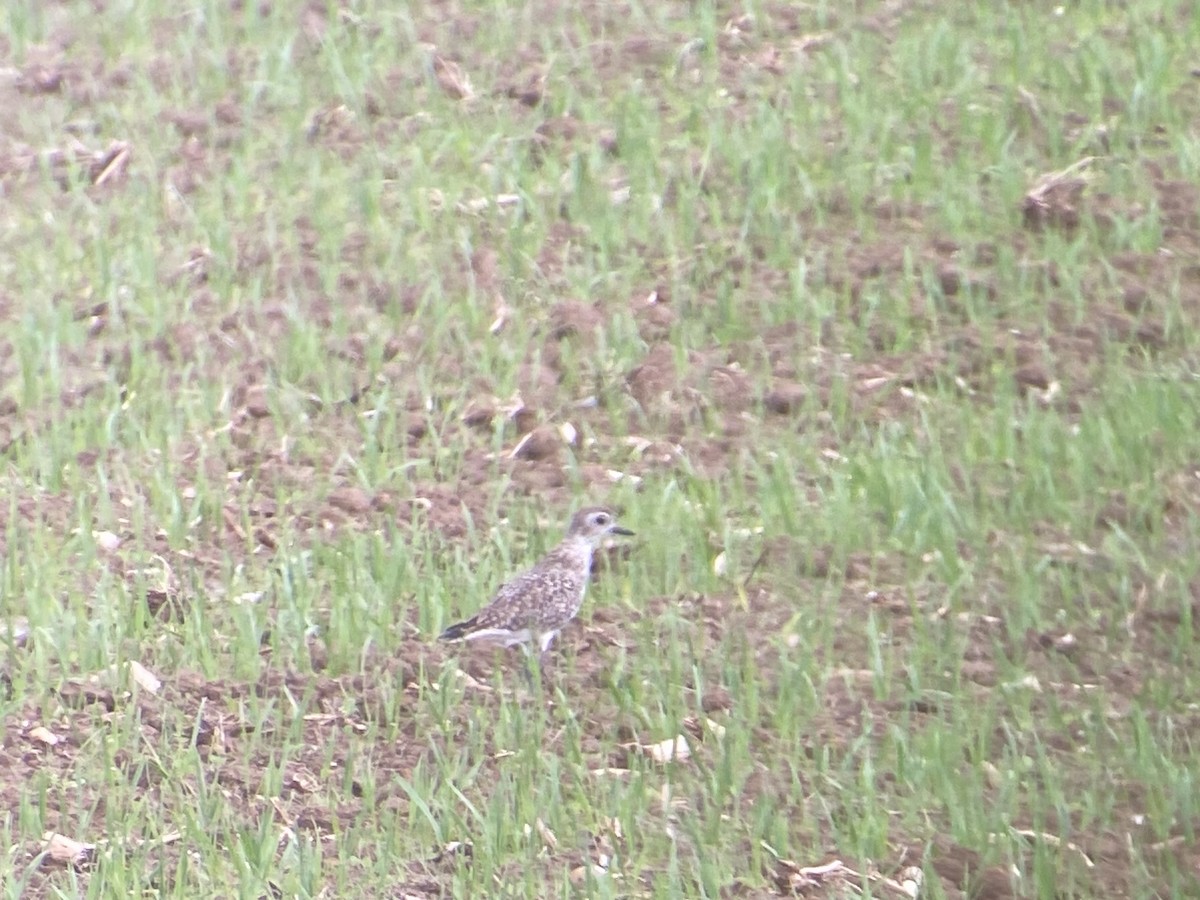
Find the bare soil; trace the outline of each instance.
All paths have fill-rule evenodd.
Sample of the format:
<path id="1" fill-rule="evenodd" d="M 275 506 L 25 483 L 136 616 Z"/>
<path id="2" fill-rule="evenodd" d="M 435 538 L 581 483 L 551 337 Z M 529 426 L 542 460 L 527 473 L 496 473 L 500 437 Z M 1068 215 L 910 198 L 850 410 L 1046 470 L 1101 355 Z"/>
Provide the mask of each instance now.
<path id="1" fill-rule="evenodd" d="M 1046 306 L 1036 314 L 1012 308 L 994 285 L 999 247 L 964 251 L 954 239 L 931 231 L 929 211 L 878 204 L 874 239 L 845 240 L 858 226 L 833 214 L 811 243 L 853 248 L 819 275 L 850 297 L 850 315 L 811 334 L 794 326 L 765 326 L 755 342 L 694 349 L 681 367 L 669 338 L 680 316 L 664 286 L 649 281 L 618 309 L 568 296 L 549 309 L 519 384 L 523 405 L 512 410 L 493 384 L 479 383 L 466 413 L 445 417 L 422 402 L 410 380 L 413 359 L 435 368 L 451 383 L 463 362 L 452 354 L 430 359 L 418 327 L 390 334 L 384 364 L 333 407 L 306 406 L 323 452 L 286 452 L 279 399 L 268 385 L 272 348 L 288 336 L 287 311 L 229 309 L 208 284 L 213 261 L 202 247 L 166 250 L 161 277 L 189 285 L 189 315 L 141 349 L 184 378 L 232 383 L 228 440 L 218 456 L 198 446 L 182 455 L 231 488 L 223 519 L 203 525 L 184 556 L 159 537 L 160 585 L 150 592 L 150 617 L 166 625 L 189 617 L 195 598 L 179 584 L 185 569 L 214 584 L 231 549 L 248 555 L 275 548 L 280 521 L 320 541 L 342 529 L 371 530 L 416 520 L 456 541 L 487 515 L 497 472 L 512 480 L 512 505 L 533 494 L 545 508 L 562 508 L 579 490 L 601 492 L 611 476 L 577 447 L 581 468 L 567 466 L 564 421 L 605 441 L 614 403 L 642 441 L 623 469 L 636 477 L 687 463 L 700 473 L 722 473 L 746 441 L 747 418 L 782 430 L 815 424 L 845 384 L 856 419 L 869 423 L 917 416 L 923 388 L 957 383 L 968 403 L 996 392 L 993 361 L 1015 361 L 1016 388 L 1068 412 L 1083 407 L 1114 352 L 1129 366 L 1178 348 L 1167 322 L 1175 284 L 1186 320 L 1200 322 L 1200 193 L 1159 170 L 1153 174 L 1168 253 L 1124 254 L 1085 287 L 1090 302 L 1084 314 L 1056 298 L 1056 261 L 1038 258 L 1024 231 L 1009 235 L 1010 248 L 1044 286 Z M 206 783 L 219 785 L 253 823 L 268 809 L 281 825 L 327 835 L 362 816 L 400 813 L 408 801 L 386 774 L 408 775 L 442 737 L 417 733 L 404 710 L 434 684 L 449 659 L 410 625 L 412 637 L 367 662 L 365 675 L 329 675 L 323 648 L 314 645 L 307 669 L 269 672 L 256 683 L 172 671 L 159 694 L 128 693 L 68 672 L 54 700 L 6 717 L 0 744 L 0 809 L 15 812 L 34 773 L 50 771 L 67 783 L 81 747 L 115 727 L 137 731 L 146 749 L 168 741 L 197 748 Z M 783 541 L 769 547 L 742 599 L 721 595 L 647 598 L 643 615 L 652 621 L 669 605 L 685 612 L 713 644 L 740 630 L 781 628 L 794 611 L 773 581 L 783 577 L 800 589 L 835 574 L 846 580 L 837 615 L 849 624 L 874 611 L 900 635 L 929 610 L 898 564 L 886 557 L 836 560 L 823 548 L 798 548 Z M 262 272 L 303 294 L 309 319 L 329 322 L 334 306 L 360 324 L 353 336 L 323 348 L 333 356 L 364 363 L 371 334 L 392 327 L 383 310 L 414 307 L 421 286 L 349 279 L 333 298 L 322 291 L 313 225 L 297 220 L 297 253 L 276 255 L 250 224 L 237 235 L 237 272 Z M 356 417 L 373 392 L 384 387 L 408 404 L 404 440 L 415 447 L 432 438 L 467 448 L 461 476 L 415 480 L 406 496 L 368 493 L 337 467 L 337 449 L 362 440 Z M 27 440 L 127 369 L 131 348 L 107 304 L 81 301 L 75 315 L 90 324 L 87 344 L 62 350 L 62 396 L 39 407 L 0 404 L 0 450 Z M 555 684 L 594 714 L 585 724 L 595 753 L 622 722 L 605 689 L 611 648 L 637 649 L 625 623 L 601 609 L 564 634 Z M 68 92 L 84 112 L 141 74 L 86 62 L 65 31 L 32 56 L 0 101 L 6 120 L 49 96 Z M 1112 668 L 1084 633 L 1068 644 L 1052 633 L 1025 635 L 1015 647 L 1051 697 L 1082 676 L 1135 705 L 1146 674 Z M 600 407 L 578 409 L 562 387 L 564 350 L 585 351 L 596 329 L 617 313 L 631 314 L 648 346 L 644 358 L 601 388 Z M 504 60 L 490 85 L 476 78 L 475 91 L 500 91 L 529 122 L 533 151 L 545 158 L 581 141 L 601 142 L 620 161 L 613 138 L 544 111 L 541 59 Z M 229 159 L 228 140 L 249 125 L 227 104 L 175 112 L 178 146 L 167 175 L 181 196 L 220 176 Z M 927 349 L 896 354 L 892 322 L 872 321 L 867 332 L 876 352 L 842 352 L 868 319 L 860 299 L 872 283 L 899 278 L 912 249 L 938 273 L 932 292 L 911 297 L 907 326 L 925 334 Z M 902 711 L 876 702 L 860 673 L 850 670 L 826 695 L 826 711 L 812 732 L 813 749 L 843 747 L 861 735 L 866 716 L 882 729 Z M 85 178 L 98 197 L 119 193 L 128 174 L 125 146 L 87 137 L 54 151 L 49 166 L 65 180 Z M 1006 872 L 982 865 L 976 852 L 943 839 L 932 850 L 946 895 L 994 899 L 1016 895 Z M 1069 188 L 1045 195 L 1025 212 L 1026 229 L 1105 227 L 1115 212 L 1112 199 Z M 346 155 L 404 126 L 382 96 L 372 120 L 356 122 L 333 106 L 314 118 L 310 137 Z M 1138 510 L 1117 494 L 1097 504 L 1096 533 L 1141 516 L 1185 539 L 1184 510 L 1200 511 L 1200 480 L 1185 470 L 1168 509 Z M 996 684 L 996 600 L 951 626 L 965 635 L 962 674 L 982 692 Z M 264 789 L 275 760 L 266 749 L 248 755 L 231 750 L 287 723 L 288 697 L 313 698 L 301 727 L 303 751 L 286 762 L 280 791 Z M 599 69 L 659 76 L 675 45 L 650 37 L 593 43 Z M 47 492 L 0 504 L 0 557 L 15 522 L 71 529 L 74 498 Z M 1096 865 L 1090 876 L 1110 896 L 1122 896 L 1129 877 L 1129 849 L 1113 835 L 1081 835 L 1078 843 Z M 780 52 L 749 28 L 729 30 L 720 52 L 732 71 L 773 78 Z M 10 203 L 30 195 L 39 149 L 0 140 L 0 176 Z M 471 653 L 459 661 L 468 690 L 490 693 L 494 666 L 517 667 L 513 657 Z M 119 753 L 113 762 L 151 801 L 163 774 L 152 757 Z M 440 896 L 439 857 L 414 862 L 397 896 Z M 558 222 L 538 261 L 551 286 L 579 226 Z M 423 25 L 428 41 L 472 34 L 479 22 L 462 13 Z M 747 297 L 773 290 L 775 277 L 753 259 L 738 260 Z M 493 250 L 483 247 L 462 271 L 478 284 L 496 280 Z M 1180 627 L 1177 615 L 1146 607 L 1135 633 L 1149 643 L 1155 626 Z M 274 499 L 315 482 L 329 485 L 322 500 L 290 509 Z M 105 799 L 80 782 L 76 803 L 95 810 L 90 831 L 104 834 Z M 297 29 L 314 38 L 323 31 L 326 5 L 314 2 L 298 18 Z M 715 719 L 728 699 L 720 683 L 693 685 Z M 0 382 L 17 377 L 20 354 L 0 335 Z M 139 559 L 115 554 L 104 563 L 123 578 L 146 577 Z M 35 875 L 26 896 L 50 896 L 59 873 L 48 866 Z M 329 746 L 344 777 L 337 786 L 315 783 Z M 1200 867 L 1200 854 L 1181 839 L 1162 846 L 1186 867 Z M 981 334 L 967 303 L 994 305 L 996 328 Z M 0 291 L 0 325 L 21 315 L 22 305 Z M 507 453 L 492 459 L 491 428 L 504 420 Z M 73 831 L 70 811 L 49 808 L 47 827 Z M 593 4 L 597 35 L 620 4 Z M 48 747 L 29 735 L 40 724 L 64 739 Z M 83 451 L 75 462 L 84 471 L 98 464 L 100 452 Z M 246 720 L 252 697 L 268 710 L 260 723 Z M 144 497 L 114 495 L 113 502 L 145 511 Z M 1200 714 L 1176 725 L 1200 741 Z M 789 7 L 778 4 L 771 13 L 787 34 Z M 170 72 L 170 59 L 150 60 L 150 74 Z M 764 392 L 747 373 L 765 370 L 771 376 Z M 845 658 L 861 658 L 862 648 L 846 637 Z M 1200 585 L 1193 585 L 1193 621 L 1200 621 Z M 360 259 L 363 247 L 349 239 L 344 257 Z M 79 575 L 84 591 L 102 575 L 88 570 Z M 21 850 L 31 862 L 43 848 L 32 841 Z M 175 363 L 205 358 L 209 372 Z M 369 758 L 372 783 L 354 768 Z M 135 471 L 150 464 L 135 457 L 125 462 Z"/>

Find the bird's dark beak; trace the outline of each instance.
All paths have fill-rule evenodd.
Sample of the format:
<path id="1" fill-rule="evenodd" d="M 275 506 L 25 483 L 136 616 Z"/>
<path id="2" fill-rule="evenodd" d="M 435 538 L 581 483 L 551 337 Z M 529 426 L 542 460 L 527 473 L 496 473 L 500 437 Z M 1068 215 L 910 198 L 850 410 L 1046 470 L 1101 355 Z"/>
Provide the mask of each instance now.
<path id="1" fill-rule="evenodd" d="M 623 527 L 615 526 L 610 529 L 611 533 L 624 536 L 634 536 L 635 532 Z"/>

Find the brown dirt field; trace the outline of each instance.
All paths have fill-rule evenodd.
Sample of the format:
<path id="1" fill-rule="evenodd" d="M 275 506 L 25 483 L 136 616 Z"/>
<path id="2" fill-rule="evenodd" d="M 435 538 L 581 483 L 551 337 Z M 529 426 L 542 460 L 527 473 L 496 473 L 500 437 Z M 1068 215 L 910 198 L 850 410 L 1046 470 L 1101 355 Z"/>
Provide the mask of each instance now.
<path id="1" fill-rule="evenodd" d="M 763 325 L 756 340 L 693 348 L 680 365 L 671 336 L 686 313 L 653 278 L 621 302 L 562 297 L 543 311 L 518 381 L 519 402 L 471 372 L 459 353 L 430 351 L 418 326 L 388 335 L 383 360 L 371 362 L 372 336 L 392 327 L 391 309 L 416 310 L 423 286 L 347 276 L 330 297 L 321 281 L 317 228 L 299 219 L 295 253 L 282 255 L 250 228 L 236 235 L 235 274 L 267 276 L 272 286 L 299 291 L 310 320 L 331 323 L 334 311 L 356 323 L 348 338 L 330 338 L 322 353 L 362 368 L 363 378 L 336 407 L 271 386 L 272 348 L 289 337 L 289 313 L 284 307 L 232 308 L 211 287 L 219 261 L 203 247 L 174 247 L 162 262 L 163 280 L 189 285 L 188 315 L 139 349 L 170 373 L 165 385 L 180 392 L 207 379 L 229 387 L 221 442 L 196 441 L 181 458 L 230 490 L 220 518 L 208 517 L 181 554 L 161 528 L 152 544 L 104 555 L 78 574 L 85 595 L 105 577 L 147 582 L 148 628 L 167 634 L 192 616 L 197 598 L 220 582 L 230 552 L 250 560 L 277 547 L 282 525 L 315 545 L 345 530 L 368 532 L 419 522 L 453 543 L 492 514 L 496 478 L 512 483 L 499 512 L 534 498 L 543 509 L 563 509 L 575 495 L 606 490 L 616 440 L 607 435 L 615 411 L 628 425 L 623 474 L 638 477 L 685 467 L 702 477 L 722 474 L 748 443 L 747 422 L 779 431 L 818 427 L 843 395 L 854 420 L 867 426 L 918 417 L 922 392 L 934 385 L 956 384 L 968 403 L 1011 388 L 1070 414 L 1085 406 L 1115 354 L 1130 368 L 1182 349 L 1167 298 L 1176 285 L 1183 318 L 1200 323 L 1200 190 L 1156 167 L 1153 179 L 1168 253 L 1126 253 L 1084 285 L 1086 315 L 1059 297 L 1056 261 L 1039 258 L 1028 236 L 1045 229 L 1110 228 L 1117 201 L 1065 187 L 1032 201 L 1008 248 L 1041 284 L 1046 306 L 1036 312 L 1013 306 L 995 285 L 1000 247 L 965 249 L 932 227 L 930 210 L 878 203 L 874 236 L 846 243 L 855 218 L 838 215 L 836 197 L 811 243 L 850 248 L 815 275 L 849 297 L 848 315 L 811 333 L 794 325 Z M 138 732 L 145 756 L 119 752 L 112 760 L 150 804 L 164 776 L 217 786 L 253 823 L 266 813 L 281 825 L 325 839 L 363 815 L 399 815 L 409 799 L 386 774 L 405 776 L 446 741 L 442 734 L 419 733 L 410 709 L 449 669 L 461 689 L 492 697 L 498 664 L 518 684 L 516 656 L 446 653 L 408 621 L 392 652 L 371 655 L 359 675 L 330 674 L 325 647 L 312 643 L 307 666 L 271 668 L 257 682 L 172 670 L 158 695 L 64 673 L 51 701 L 22 704 L 0 732 L 0 810 L 16 811 L 35 772 L 71 782 L 80 748 L 114 728 Z M 912 583 L 903 564 L 884 554 L 835 559 L 827 548 L 799 548 L 783 540 L 768 544 L 744 594 L 649 598 L 633 624 L 653 628 L 668 607 L 700 624 L 697 652 L 748 629 L 781 630 L 793 614 L 777 579 L 802 592 L 835 574 L 845 583 L 836 615 L 843 624 L 882 615 L 898 638 L 938 611 L 934 585 Z M 999 680 L 993 647 L 1024 660 L 1043 685 L 1046 705 L 1082 677 L 1133 704 L 1148 674 L 1108 666 L 1103 641 L 1054 633 L 1010 635 L 998 625 L 998 600 L 985 597 L 970 616 L 944 612 L 947 635 L 964 646 L 962 676 L 982 694 Z M 62 353 L 60 395 L 39 408 L 0 401 L 0 451 L 29 440 L 129 369 L 128 330 L 115 309 L 83 297 L 58 299 L 89 325 L 87 341 Z M 452 482 L 432 471 L 413 478 L 406 494 L 367 491 L 339 463 L 338 448 L 362 443 L 359 413 L 380 393 L 406 407 L 401 442 L 464 447 L 461 471 Z M 614 728 L 635 731 L 605 690 L 613 651 L 638 652 L 629 621 L 599 609 L 564 634 L 554 682 L 566 695 L 587 696 L 584 749 L 597 754 Z M 0 103 L 9 113 L 63 93 L 87 111 L 141 73 L 91 63 L 61 35 L 29 58 Z M 493 85 L 529 120 L 533 151 L 547 160 L 584 141 L 605 146 L 618 173 L 621 153 L 612 136 L 545 110 L 543 60 L 532 54 L 495 65 Z M 229 104 L 175 112 L 178 148 L 165 167 L 184 198 L 229 167 L 229 144 L 250 126 Z M 847 667 L 843 684 L 830 688 L 809 749 L 843 749 L 862 735 L 865 721 L 883 730 L 903 712 L 914 729 L 933 707 L 873 701 L 868 673 Z M 597 403 L 580 408 L 565 385 L 605 322 L 628 315 L 647 346 L 642 358 L 622 372 L 589 372 Z M 934 849 L 934 866 L 947 896 L 997 899 L 1017 896 L 1006 873 L 946 838 Z M 309 138 L 349 157 L 406 127 L 382 95 L 374 118 L 362 122 L 335 105 L 314 116 Z M 1095 534 L 1145 518 L 1186 540 L 1185 511 L 1200 512 L 1200 481 L 1184 470 L 1167 509 L 1141 509 L 1120 493 L 1098 500 Z M 124 190 L 126 145 L 85 138 L 48 160 L 64 185 L 82 170 L 98 198 Z M 47 490 L 0 506 L 0 556 L 15 533 L 33 523 L 65 533 L 75 527 L 75 498 Z M 596 68 L 659 78 L 675 45 L 652 36 L 591 43 Z M 937 273 L 936 282 L 908 299 L 904 322 L 871 317 L 870 288 L 902 276 L 910 250 Z M 769 80 L 779 65 L 777 48 L 753 31 L 734 28 L 717 48 L 724 67 Z M 1085 849 L 1097 867 L 1090 877 L 1119 896 L 1128 879 L 1129 850 L 1112 836 L 1098 836 Z M 9 203 L 31 195 L 35 151 L 8 141 L 0 150 L 0 180 Z M 447 384 L 472 383 L 468 405 L 430 409 L 411 380 L 414 364 L 436 370 Z M 583 234 L 576 224 L 555 222 L 537 265 L 551 290 Z M 394 896 L 441 897 L 443 859 L 414 863 Z M 450 34 L 468 41 L 481 26 L 477 16 L 458 10 L 452 17 L 420 23 L 420 38 L 443 45 Z M 775 291 L 777 274 L 751 257 L 735 261 L 745 302 Z M 494 249 L 481 245 L 458 275 L 483 294 L 498 283 Z M 195 747 L 199 773 L 164 772 L 153 760 L 163 743 Z M 1178 613 L 1146 607 L 1136 634 L 1153 668 L 1154 628 L 1179 626 Z M 83 450 L 74 461 L 81 472 L 105 463 L 145 473 L 154 460 Z M 266 744 L 272 730 L 299 730 L 302 752 L 281 764 Z M 714 720 L 728 707 L 724 687 L 716 682 L 690 686 Z M 1062 565 L 1087 565 L 1061 536 L 1050 525 L 1040 538 Z M 804 31 L 796 13 L 779 3 L 767 9 L 778 39 Z M 49 897 L 61 886 L 60 869 L 36 869 L 24 895 Z M 588 4 L 597 36 L 621 23 L 621 4 Z M 325 4 L 308 4 L 297 26 L 315 41 L 327 26 Z M 77 804 L 94 810 L 89 831 L 104 833 L 105 802 L 79 783 Z M 151 509 L 145 496 L 115 493 L 106 499 L 133 520 Z M 0 336 L 0 380 L 16 379 L 20 355 Z M 860 639 L 847 627 L 833 649 L 848 659 L 862 658 Z M 437 70 L 444 91 L 461 90 L 456 62 L 448 58 Z M 777 891 L 824 896 L 821 885 L 798 889 L 781 863 Z M 899 325 L 920 337 L 921 350 L 892 351 Z M 1180 840 L 1163 848 L 1200 870 L 1200 854 Z M 308 444 L 290 447 L 295 410 L 307 416 Z M 47 826 L 72 833 L 71 811 L 48 809 Z M 0 290 L 0 323 L 14 320 L 23 306 Z M 287 721 L 291 697 L 312 698 L 302 722 Z M 317 782 L 331 746 L 339 785 Z M 601 444 L 569 448 L 561 425 Z M 352 234 L 341 251 L 346 262 L 366 259 Z M 1175 726 L 1200 741 L 1200 713 Z M 989 307 L 995 327 L 983 334 L 977 323 L 979 306 Z M 29 841 L 15 856 L 32 864 L 43 845 Z M 750 648 L 768 673 L 775 647 Z M 170 59 L 145 62 L 148 71 L 169 78 Z M 61 738 L 50 747 L 32 735 L 40 725 Z M 623 561 L 614 553 L 596 575 L 607 578 Z M 503 451 L 496 460 L 491 434 L 502 423 Z M 829 428 L 822 445 L 836 454 L 840 436 Z M 164 844 L 165 872 L 183 846 Z M 1191 585 L 1194 620 L 1200 620 L 1200 585 Z M 871 25 L 885 33 L 892 25 L 882 12 Z M 596 759 L 597 766 L 622 766 L 624 759 Z"/>

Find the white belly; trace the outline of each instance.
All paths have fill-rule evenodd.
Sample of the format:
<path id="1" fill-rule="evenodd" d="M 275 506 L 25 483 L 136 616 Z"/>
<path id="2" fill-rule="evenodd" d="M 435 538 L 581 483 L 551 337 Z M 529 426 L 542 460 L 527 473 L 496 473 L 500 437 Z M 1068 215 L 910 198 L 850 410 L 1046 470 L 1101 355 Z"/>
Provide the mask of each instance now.
<path id="1" fill-rule="evenodd" d="M 528 629 L 513 631 L 497 628 L 487 628 L 473 632 L 465 636 L 466 641 L 481 641 L 485 643 L 492 643 L 508 647 L 517 644 L 528 644 L 532 638 L 532 632 Z"/>

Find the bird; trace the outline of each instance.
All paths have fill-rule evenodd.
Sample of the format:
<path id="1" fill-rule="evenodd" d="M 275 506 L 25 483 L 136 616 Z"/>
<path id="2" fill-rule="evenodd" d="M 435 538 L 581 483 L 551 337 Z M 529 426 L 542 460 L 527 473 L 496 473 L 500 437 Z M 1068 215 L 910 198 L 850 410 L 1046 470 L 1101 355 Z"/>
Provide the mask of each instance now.
<path id="1" fill-rule="evenodd" d="M 440 634 L 439 640 L 448 642 L 475 641 L 507 647 L 519 644 L 529 657 L 535 644 L 539 650 L 539 663 L 543 661 L 552 642 L 559 633 L 577 614 L 583 602 L 594 552 L 607 535 L 633 536 L 634 532 L 620 525 L 613 510 L 604 506 L 588 506 L 578 510 L 572 517 L 563 540 L 532 566 L 505 582 L 479 612 L 467 620 L 451 625 Z"/>

